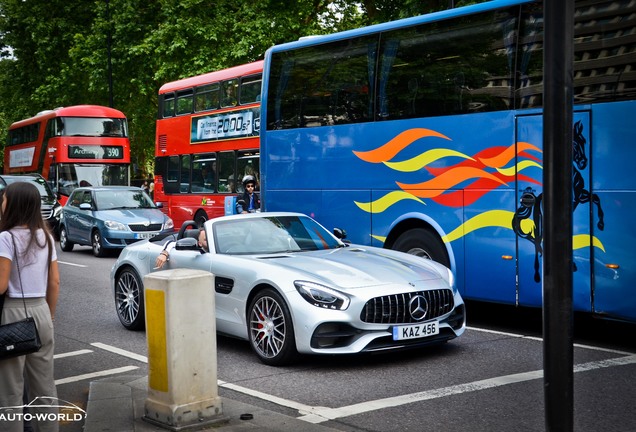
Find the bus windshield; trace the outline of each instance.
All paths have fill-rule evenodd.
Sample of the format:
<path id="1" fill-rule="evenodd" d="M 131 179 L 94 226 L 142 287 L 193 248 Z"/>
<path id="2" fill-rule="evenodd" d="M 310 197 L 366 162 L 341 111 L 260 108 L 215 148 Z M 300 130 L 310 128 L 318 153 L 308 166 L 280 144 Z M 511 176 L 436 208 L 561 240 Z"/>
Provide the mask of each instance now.
<path id="1" fill-rule="evenodd" d="M 123 137 L 127 137 L 127 123 L 125 119 L 111 118 L 95 118 L 73 117 L 59 117 L 54 124 L 56 129 L 53 136 L 96 136 Z"/>
<path id="2" fill-rule="evenodd" d="M 128 184 L 128 167 L 124 165 L 106 164 L 58 164 L 58 191 L 62 194 L 68 196 L 76 187 L 93 186 L 124 185 Z"/>

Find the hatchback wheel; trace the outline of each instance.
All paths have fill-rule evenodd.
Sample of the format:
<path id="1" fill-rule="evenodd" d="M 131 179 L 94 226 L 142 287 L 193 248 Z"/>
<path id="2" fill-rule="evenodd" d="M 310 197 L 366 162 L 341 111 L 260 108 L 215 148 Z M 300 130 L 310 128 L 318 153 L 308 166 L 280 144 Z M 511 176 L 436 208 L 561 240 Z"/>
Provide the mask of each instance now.
<path id="1" fill-rule="evenodd" d="M 105 256 L 105 252 L 106 252 L 103 246 L 103 242 L 102 237 L 99 231 L 98 230 L 94 230 L 91 236 L 91 243 L 93 251 L 94 256 L 98 257 L 102 257 Z"/>
<path id="2" fill-rule="evenodd" d="M 255 298 L 251 301 L 249 309 L 249 318 L 248 327 L 251 347 L 262 362 L 269 365 L 278 366 L 286 364 L 293 360 L 297 354 L 295 343 L 294 331 L 290 313 L 284 300 L 276 291 L 268 288 L 258 293 Z"/>
<path id="3" fill-rule="evenodd" d="M 131 268 L 126 268 L 117 275 L 115 281 L 115 296 L 116 310 L 120 321 L 125 328 L 129 330 L 142 330 L 145 326 L 144 300 L 143 297 L 143 284 L 137 272 Z"/>
<path id="4" fill-rule="evenodd" d="M 62 250 L 63 251 L 68 252 L 72 251 L 74 244 L 74 243 L 68 240 L 68 237 L 66 229 L 63 225 L 60 229 L 60 246 Z"/>

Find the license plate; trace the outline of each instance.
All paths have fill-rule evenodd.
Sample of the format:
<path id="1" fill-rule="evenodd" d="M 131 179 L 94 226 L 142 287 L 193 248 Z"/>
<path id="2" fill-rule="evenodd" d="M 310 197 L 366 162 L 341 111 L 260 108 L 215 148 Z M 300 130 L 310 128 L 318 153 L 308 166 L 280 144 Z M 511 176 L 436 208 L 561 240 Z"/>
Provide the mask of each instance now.
<path id="1" fill-rule="evenodd" d="M 402 326 L 395 326 L 392 328 L 393 336 L 393 340 L 404 340 L 420 338 L 431 336 L 439 334 L 439 321 L 430 321 L 428 322 L 414 325 Z"/>
<path id="2" fill-rule="evenodd" d="M 149 239 L 157 235 L 155 234 L 157 233 L 135 233 L 135 239 Z"/>

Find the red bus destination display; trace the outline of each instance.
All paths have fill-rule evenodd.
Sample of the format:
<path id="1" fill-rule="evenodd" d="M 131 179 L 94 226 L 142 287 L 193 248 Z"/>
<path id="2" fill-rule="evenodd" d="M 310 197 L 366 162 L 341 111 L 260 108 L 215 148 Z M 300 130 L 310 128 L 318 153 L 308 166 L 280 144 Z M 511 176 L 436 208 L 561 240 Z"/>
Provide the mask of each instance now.
<path id="1" fill-rule="evenodd" d="M 124 155 L 123 146 L 93 146 L 71 145 L 68 148 L 68 155 L 69 159 L 123 159 Z"/>

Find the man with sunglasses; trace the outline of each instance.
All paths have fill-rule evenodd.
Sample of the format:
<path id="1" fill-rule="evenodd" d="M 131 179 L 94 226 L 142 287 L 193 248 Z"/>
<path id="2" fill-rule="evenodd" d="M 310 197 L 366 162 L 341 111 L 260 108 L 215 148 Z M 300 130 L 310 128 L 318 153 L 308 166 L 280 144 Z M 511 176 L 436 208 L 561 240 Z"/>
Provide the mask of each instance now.
<path id="1" fill-rule="evenodd" d="M 255 191 L 256 181 L 253 175 L 246 175 L 242 181 L 244 187 L 244 191 L 242 196 L 237 200 L 236 208 L 238 213 L 251 213 L 255 212 L 260 211 L 260 198 Z"/>

